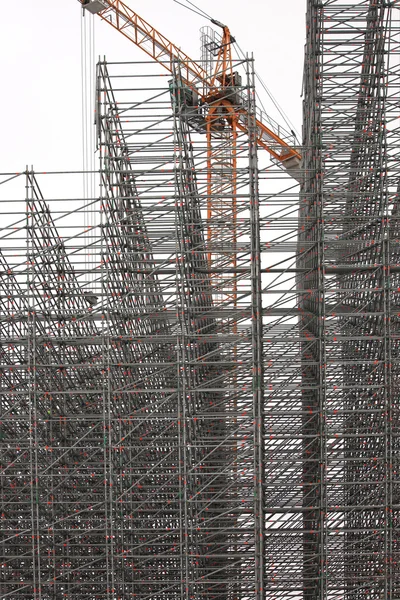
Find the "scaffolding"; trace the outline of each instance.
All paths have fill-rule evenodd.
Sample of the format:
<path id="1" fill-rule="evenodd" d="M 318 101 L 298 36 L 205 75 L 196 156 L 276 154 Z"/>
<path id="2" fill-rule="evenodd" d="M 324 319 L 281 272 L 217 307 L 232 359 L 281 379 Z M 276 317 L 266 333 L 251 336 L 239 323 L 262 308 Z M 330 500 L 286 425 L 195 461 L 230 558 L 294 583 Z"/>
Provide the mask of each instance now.
<path id="1" fill-rule="evenodd" d="M 217 177 L 210 182 L 210 151 L 201 107 L 188 106 L 178 66 L 167 79 L 153 63 L 107 63 L 104 59 L 97 66 L 96 124 L 99 156 L 99 199 L 44 198 L 42 191 L 51 174 L 38 174 L 32 169 L 6 179 L 5 187 L 25 179 L 25 201 L 5 195 L 3 211 L 17 216 L 2 227 L 1 281 L 1 518 L 2 528 L 0 597 L 5 598 L 91 598 L 262 598 L 264 577 L 263 428 L 263 382 L 260 233 L 253 66 L 249 59 L 238 63 L 245 76 L 236 99 L 248 112 L 248 132 L 235 134 L 235 158 L 230 155 L 228 124 L 221 114 L 216 115 L 219 131 L 212 134 L 212 155 L 219 164 Z M 233 233 L 232 206 L 238 223 Z"/>
<path id="2" fill-rule="evenodd" d="M 394 600 L 400 597 L 399 546 L 399 372 L 400 264 L 399 185 L 400 7 L 385 0 L 308 0 L 301 187 L 258 146 L 253 60 L 234 60 L 230 82 L 214 106 L 205 106 L 180 73 L 191 65 L 170 64 L 172 75 L 153 62 L 97 63 L 96 134 L 98 169 L 85 174 L 85 194 L 81 195 L 82 172 L 38 173 L 28 166 L 23 173 L 1 175 L 0 284 L 0 523 L 0 597 L 20 600 L 153 598 L 157 600 Z M 204 70 L 210 74 L 221 39 L 209 28 L 202 30 Z"/>
<path id="3" fill-rule="evenodd" d="M 308 2 L 304 114 L 304 182 L 300 212 L 301 233 L 298 265 L 306 272 L 299 279 L 301 302 L 300 332 L 307 338 L 301 345 L 302 382 L 303 534 L 303 597 L 311 600 L 319 598 L 375 599 L 400 597 L 400 583 L 398 533 L 399 517 L 399 313 L 399 229 L 397 203 L 399 180 L 399 14 L 393 3 L 378 1 L 343 2 L 335 1 L 320 3 Z"/>

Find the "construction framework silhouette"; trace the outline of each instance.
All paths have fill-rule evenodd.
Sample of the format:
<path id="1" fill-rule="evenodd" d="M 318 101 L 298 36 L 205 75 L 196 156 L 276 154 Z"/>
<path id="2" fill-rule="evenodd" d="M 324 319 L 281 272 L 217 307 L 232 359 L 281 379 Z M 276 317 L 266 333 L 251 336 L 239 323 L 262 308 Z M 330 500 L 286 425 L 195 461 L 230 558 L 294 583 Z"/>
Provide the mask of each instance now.
<path id="1" fill-rule="evenodd" d="M 231 75 L 214 107 L 196 102 L 185 74 L 201 67 L 210 78 L 223 37 L 204 28 L 202 61 L 192 64 L 178 57 L 166 69 L 163 61 L 114 63 L 98 60 L 96 76 L 96 137 L 99 164 L 92 174 L 99 191 L 89 197 L 65 197 L 82 172 L 39 173 L 28 167 L 23 173 L 1 174 L 0 336 L 0 598 L 35 600 L 68 599 L 378 600 L 400 598 L 399 532 L 399 383 L 400 255 L 398 201 L 399 178 L 400 4 L 381 0 L 307 0 L 302 167 L 284 167 L 261 147 L 253 58 L 231 59 Z M 288 145 L 297 161 L 301 150 Z"/>

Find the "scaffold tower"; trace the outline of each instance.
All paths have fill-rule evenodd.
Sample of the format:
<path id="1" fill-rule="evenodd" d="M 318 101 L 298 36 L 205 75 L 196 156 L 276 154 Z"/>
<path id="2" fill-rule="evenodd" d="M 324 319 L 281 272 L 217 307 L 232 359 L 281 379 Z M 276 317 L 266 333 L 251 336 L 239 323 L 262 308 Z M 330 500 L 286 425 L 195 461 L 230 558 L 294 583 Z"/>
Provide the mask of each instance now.
<path id="1" fill-rule="evenodd" d="M 97 69 L 97 133 L 99 157 L 99 197 L 85 200 L 45 199 L 40 182 L 51 177 L 28 169 L 5 185 L 25 179 L 26 201 L 3 200 L 18 216 L 2 229 L 2 312 L 1 509 L 3 537 L 0 597 L 39 599 L 62 598 L 261 598 L 263 577 L 263 390 L 260 229 L 253 71 L 251 59 L 238 63 L 246 79 L 235 91 L 238 103 L 247 109 L 248 129 L 235 137 L 236 155 L 231 161 L 228 129 L 221 114 L 216 115 L 219 129 L 212 134 L 213 156 L 226 156 L 218 168 L 216 184 L 209 176 L 210 150 L 200 116 L 186 102 L 178 63 L 172 76 L 161 76 L 158 65 L 99 62 Z M 233 198 L 238 226 L 233 233 L 230 217 Z M 217 209 L 209 214 L 210 193 Z"/>
<path id="2" fill-rule="evenodd" d="M 298 263 L 305 275 L 299 275 L 300 331 L 306 338 L 301 345 L 302 391 L 302 431 L 303 597 L 311 600 L 319 598 L 374 599 L 399 597 L 400 585 L 398 532 L 399 520 L 399 309 L 399 252 L 397 199 L 399 186 L 399 11 L 394 2 L 374 1 L 347 2 L 335 1 L 318 3 L 313 0 L 308 2 L 304 90 L 304 177 L 299 216 L 300 230 Z"/>
<path id="3" fill-rule="evenodd" d="M 399 425 L 400 303 L 400 126 L 400 4 L 395 0 L 307 0 L 302 145 L 257 108 L 253 58 L 235 59 L 226 46 L 233 38 L 224 24 L 221 35 L 208 27 L 202 30 L 202 60 L 195 63 L 120 1 L 93 0 L 82 4 L 147 51 L 153 61 L 112 63 L 100 58 L 96 71 L 95 130 L 96 166 L 75 172 L 37 172 L 33 167 L 0 176 L 0 597 L 14 600 L 149 600 L 397 600 L 400 596 L 400 429 Z"/>

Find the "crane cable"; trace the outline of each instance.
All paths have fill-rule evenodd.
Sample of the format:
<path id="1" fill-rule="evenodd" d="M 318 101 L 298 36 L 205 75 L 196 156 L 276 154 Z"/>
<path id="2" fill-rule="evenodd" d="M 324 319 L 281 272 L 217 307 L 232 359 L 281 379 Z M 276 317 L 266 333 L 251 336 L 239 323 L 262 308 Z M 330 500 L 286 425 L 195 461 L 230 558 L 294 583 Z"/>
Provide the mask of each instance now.
<path id="1" fill-rule="evenodd" d="M 280 105 L 266 85 L 265 83 L 256 70 L 254 75 L 261 85 L 287 126 L 296 139 L 299 139 L 299 134 L 293 123 L 292 123 L 282 107 Z M 239 58 L 245 59 L 246 55 L 240 47 L 236 41 L 234 45 Z M 256 95 L 264 112 L 268 114 L 266 109 L 258 92 L 256 92 Z"/>
<path id="2" fill-rule="evenodd" d="M 95 74 L 95 18 L 84 11 L 81 20 L 81 87 L 82 97 L 81 101 L 82 135 L 82 172 L 83 196 L 84 202 L 83 217 L 86 243 L 90 245 L 93 241 L 95 221 L 95 209 L 93 204 L 96 183 L 95 166 L 95 132 L 91 119 L 94 109 L 94 100 L 95 92 L 94 88 Z M 93 259 L 88 256 L 88 252 L 85 252 L 85 267 L 87 272 L 91 272 Z"/>
<path id="3" fill-rule="evenodd" d="M 84 204 L 86 204 L 87 192 L 86 162 L 87 154 L 86 134 L 87 130 L 86 117 L 86 105 L 87 93 L 86 86 L 87 62 L 86 39 L 86 25 L 84 17 L 84 13 L 83 12 L 80 18 L 81 48 L 81 117 L 82 123 L 81 127 L 82 141 L 82 174 L 83 198 Z M 86 231 L 88 227 L 88 214 L 84 206 L 83 212 L 84 230 Z M 85 251 L 84 256 L 84 268 L 86 272 L 88 270 L 87 255 Z"/>
<path id="4" fill-rule="evenodd" d="M 212 20 L 212 17 L 202 9 L 201 8 L 196 6 L 191 0 L 186 0 L 186 2 L 187 2 L 193 6 L 197 9 L 201 11 L 208 19 Z"/>
<path id="5" fill-rule="evenodd" d="M 189 0 L 185 0 L 190 4 L 194 7 L 194 8 L 190 8 L 190 7 L 184 4 L 178 0 L 172 0 L 176 3 L 180 5 L 194 13 L 199 15 L 200 16 L 205 17 L 210 20 L 212 20 L 212 18 L 204 11 Z"/>

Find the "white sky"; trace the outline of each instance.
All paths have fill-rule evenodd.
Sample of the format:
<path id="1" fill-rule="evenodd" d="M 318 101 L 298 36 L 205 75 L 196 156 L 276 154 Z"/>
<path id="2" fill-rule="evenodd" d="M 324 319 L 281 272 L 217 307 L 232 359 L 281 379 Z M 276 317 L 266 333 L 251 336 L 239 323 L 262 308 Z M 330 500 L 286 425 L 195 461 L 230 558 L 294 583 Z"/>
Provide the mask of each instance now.
<path id="1" fill-rule="evenodd" d="M 21 171 L 32 164 L 37 171 L 79 169 L 82 164 L 81 113 L 81 10 L 76 0 L 17 0 L 1 3 L 0 24 L 0 59 L 2 79 L 2 93 L 0 99 L 1 129 L 0 172 Z M 214 18 L 227 23 L 244 52 L 254 52 L 256 69 L 296 127 L 301 132 L 301 89 L 305 32 L 305 16 L 306 0 L 193 0 Z M 170 0 L 125 0 L 127 4 L 194 59 L 200 56 L 199 28 L 210 23 Z M 145 60 L 146 55 L 96 16 L 96 55 L 105 55 L 109 61 Z"/>

